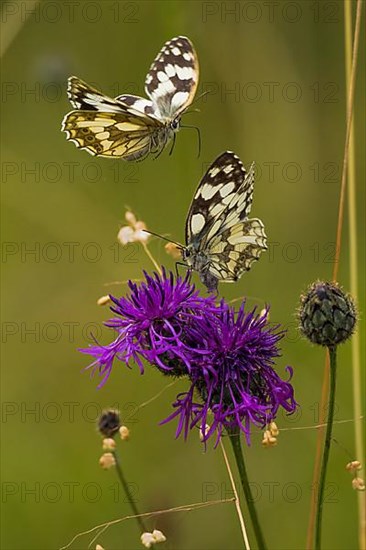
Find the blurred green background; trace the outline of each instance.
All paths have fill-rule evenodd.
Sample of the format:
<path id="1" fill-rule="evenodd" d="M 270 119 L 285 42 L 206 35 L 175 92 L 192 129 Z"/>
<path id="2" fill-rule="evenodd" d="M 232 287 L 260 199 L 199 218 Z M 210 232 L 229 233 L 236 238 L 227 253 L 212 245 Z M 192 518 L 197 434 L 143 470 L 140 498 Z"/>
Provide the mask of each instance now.
<path id="1" fill-rule="evenodd" d="M 254 431 L 252 446 L 245 452 L 261 519 L 270 549 L 305 548 L 316 437 L 316 429 L 288 430 L 317 424 L 325 353 L 297 337 L 295 313 L 300 293 L 314 279 L 331 277 L 345 131 L 344 23 L 342 2 L 179 2 L 155 1 L 51 2 L 2 2 L 3 57 L 2 62 L 2 171 L 3 305 L 2 419 L 3 511 L 2 549 L 51 549 L 66 545 L 77 532 L 130 513 L 113 472 L 99 469 L 100 438 L 95 429 L 95 418 L 104 406 L 118 406 L 133 435 L 130 442 L 121 446 L 123 467 L 143 512 L 233 496 L 221 452 L 210 445 L 205 454 L 195 432 L 187 442 L 174 440 L 175 423 L 159 427 L 158 422 L 170 414 L 172 400 L 187 386 L 180 381 L 143 409 L 136 408 L 162 390 L 169 382 L 147 367 L 144 376 L 117 363 L 107 384 L 97 391 L 98 379 L 82 371 L 90 359 L 76 350 L 89 344 L 91 331 L 103 342 L 109 342 L 113 334 L 101 326 L 110 311 L 96 306 L 98 297 L 109 292 L 125 294 L 125 284 L 108 286 L 104 283 L 141 277 L 141 270 L 153 267 L 139 246 L 120 247 L 115 240 L 127 204 L 154 230 L 183 242 L 185 217 L 194 191 L 208 163 L 226 149 L 234 150 L 247 166 L 255 159 L 258 174 L 252 213 L 264 221 L 271 248 L 237 284 L 219 287 L 227 300 L 246 295 L 249 305 L 271 303 L 271 319 L 290 328 L 277 371 L 285 378 L 285 365 L 293 365 L 296 397 L 302 409 L 294 418 L 279 414 L 278 425 L 284 429 L 276 449 L 263 450 L 260 431 Z M 196 124 L 202 132 L 202 154 L 197 160 L 197 141 L 193 130 L 180 130 L 172 157 L 166 151 L 156 160 L 150 158 L 139 164 L 93 158 L 67 141 L 60 128 L 62 118 L 71 108 L 66 95 L 66 78 L 74 73 L 109 94 L 142 93 L 146 71 L 164 42 L 179 34 L 187 35 L 195 44 L 200 64 L 200 93 L 210 88 L 212 93 L 197 101 L 200 113 L 187 115 L 182 124 Z M 335 425 L 334 435 L 340 445 L 332 447 L 327 504 L 324 513 L 324 549 L 357 549 L 357 498 L 344 465 L 354 453 L 353 423 Z M 188 513 L 173 514 L 150 520 L 150 527 L 161 529 L 168 538 L 165 549 L 235 549 L 243 546 L 234 504 L 223 504 Z M 364 297 L 365 173 L 364 111 L 365 53 L 361 47 L 357 82 L 355 115 L 360 295 Z M 352 419 L 351 349 L 348 343 L 340 350 L 337 420 Z M 139 535 L 134 521 L 111 527 L 97 540 L 106 550 L 140 548 Z M 346 214 L 339 280 L 349 289 L 347 218 Z M 174 270 L 174 261 L 164 253 L 164 243 L 154 239 L 149 247 L 159 261 Z M 360 334 L 364 344 L 364 302 L 360 300 Z M 75 542 L 71 548 L 87 548 L 91 534 Z"/>

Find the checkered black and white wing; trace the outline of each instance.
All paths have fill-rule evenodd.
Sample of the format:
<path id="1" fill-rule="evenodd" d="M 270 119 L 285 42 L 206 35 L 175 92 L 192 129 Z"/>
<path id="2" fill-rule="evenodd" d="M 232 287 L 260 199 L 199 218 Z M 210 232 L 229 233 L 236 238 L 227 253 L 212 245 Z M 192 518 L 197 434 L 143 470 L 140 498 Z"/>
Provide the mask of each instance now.
<path id="1" fill-rule="evenodd" d="M 236 281 L 241 277 L 243 273 L 250 270 L 254 262 L 258 260 L 262 252 L 267 249 L 267 239 L 262 221 L 256 218 L 251 218 L 242 221 L 222 229 L 218 234 L 213 236 L 208 244 L 207 248 L 210 259 L 210 266 L 209 271 L 212 276 L 224 282 L 232 282 Z"/>
<path id="2" fill-rule="evenodd" d="M 240 159 L 233 152 L 225 151 L 210 166 L 201 181 L 194 196 L 186 221 L 186 244 L 196 240 L 200 241 L 200 248 L 206 248 L 206 243 L 223 228 L 224 224 L 234 223 L 248 216 L 252 202 L 254 178 L 253 168 L 248 175 Z"/>
<path id="3" fill-rule="evenodd" d="M 202 280 L 210 290 L 215 289 L 218 281 L 231 282 L 238 280 L 243 273 L 251 268 L 252 263 L 258 259 L 262 251 L 267 248 L 263 223 L 258 218 L 248 219 L 252 203 L 254 180 L 254 164 L 247 173 L 239 158 L 233 152 L 225 152 L 211 165 L 201 182 L 197 190 L 190 209 L 186 224 L 186 238 L 187 246 L 194 255 L 190 265 L 197 266 L 202 265 L 200 275 Z"/>
<path id="4" fill-rule="evenodd" d="M 198 85 L 199 71 L 198 58 L 192 43 L 187 37 L 179 36 L 167 42 L 164 45 L 151 66 L 146 78 L 145 85 L 145 91 L 156 107 L 155 114 L 163 119 L 173 119 L 183 113 L 191 103 L 193 99 Z"/>
<path id="5" fill-rule="evenodd" d="M 85 111 L 90 111 L 109 112 L 113 113 L 118 112 L 127 112 L 132 115 L 142 116 L 145 121 L 144 113 L 147 119 L 154 116 L 154 112 L 153 103 L 149 100 L 135 96 L 125 94 L 112 98 L 106 95 L 77 77 L 73 76 L 68 79 L 67 95 L 74 109 Z"/>

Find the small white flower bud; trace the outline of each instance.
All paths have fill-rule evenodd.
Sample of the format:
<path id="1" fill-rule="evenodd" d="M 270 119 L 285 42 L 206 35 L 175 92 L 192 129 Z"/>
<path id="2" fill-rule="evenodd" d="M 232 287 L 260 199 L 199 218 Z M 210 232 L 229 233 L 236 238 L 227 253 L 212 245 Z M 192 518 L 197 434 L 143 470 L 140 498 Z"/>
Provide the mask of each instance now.
<path id="1" fill-rule="evenodd" d="M 279 434 L 279 430 L 275 422 L 271 422 L 269 426 L 269 428 L 270 432 L 273 437 L 277 437 Z"/>
<path id="2" fill-rule="evenodd" d="M 103 469 L 109 469 L 114 466 L 116 462 L 114 457 L 112 453 L 107 453 L 109 452 L 105 453 L 100 457 L 99 463 L 100 465 Z"/>
<path id="3" fill-rule="evenodd" d="M 363 491 L 365 490 L 365 482 L 362 478 L 356 477 L 352 480 L 352 486 L 354 490 Z"/>
<path id="4" fill-rule="evenodd" d="M 199 433 L 200 441 L 203 441 L 205 436 L 206 436 L 210 429 L 210 425 L 206 424 L 203 433 L 202 426 L 200 429 Z"/>
<path id="5" fill-rule="evenodd" d="M 361 469 L 361 463 L 358 461 L 351 461 L 346 465 L 346 469 L 349 471 L 356 471 Z"/>
<path id="6" fill-rule="evenodd" d="M 143 533 L 141 536 L 141 540 L 142 544 L 147 548 L 150 548 L 152 545 L 167 541 L 166 540 L 166 538 L 162 532 L 158 530 L 154 530 L 152 533 L 148 532 Z"/>
<path id="7" fill-rule="evenodd" d="M 134 226 L 136 223 L 136 218 L 134 214 L 130 211 L 126 211 L 125 214 L 125 218 L 128 223 L 132 226 Z"/>
<path id="8" fill-rule="evenodd" d="M 155 543 L 155 539 L 152 533 L 146 532 L 141 535 L 141 544 L 147 548 L 151 548 L 151 546 Z"/>
<path id="9" fill-rule="evenodd" d="M 128 440 L 130 436 L 130 432 L 128 428 L 125 426 L 121 426 L 119 430 L 120 436 L 123 441 L 127 441 Z"/>
<path id="10" fill-rule="evenodd" d="M 111 300 L 109 295 L 104 295 L 106 296 L 101 296 L 97 301 L 97 305 L 99 306 L 103 306 L 110 302 Z"/>
<path id="11" fill-rule="evenodd" d="M 103 451 L 104 450 L 114 450 L 116 446 L 114 439 L 110 438 L 104 438 L 102 444 Z"/>
<path id="12" fill-rule="evenodd" d="M 163 533 L 162 532 L 158 530 L 154 530 L 152 533 L 153 536 L 156 543 L 159 543 L 164 542 L 167 540 Z"/>

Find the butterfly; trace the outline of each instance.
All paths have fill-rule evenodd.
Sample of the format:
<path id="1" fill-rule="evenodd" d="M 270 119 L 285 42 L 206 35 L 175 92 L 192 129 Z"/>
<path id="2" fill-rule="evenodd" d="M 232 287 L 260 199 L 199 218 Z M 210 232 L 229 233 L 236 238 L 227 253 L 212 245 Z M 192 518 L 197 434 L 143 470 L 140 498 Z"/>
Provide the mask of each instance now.
<path id="1" fill-rule="evenodd" d="M 187 216 L 185 232 L 186 236 L 186 246 L 181 248 L 182 257 L 185 263 L 189 268 L 198 272 L 202 282 L 210 292 L 217 291 L 218 282 L 233 282 L 238 280 L 244 272 L 249 270 L 254 262 L 259 259 L 261 253 L 267 249 L 267 240 L 262 221 L 256 218 L 248 218 L 252 204 L 254 181 L 254 164 L 246 171 L 238 156 L 227 150 L 219 156 L 211 165 L 202 179 L 196 191 Z"/>
<path id="2" fill-rule="evenodd" d="M 142 98 L 138 96 L 124 94 L 112 99 L 73 75 L 68 80 L 68 97 L 74 109 L 65 116 L 62 123 L 62 130 L 66 132 L 68 140 L 73 141 L 78 148 L 84 149 L 93 155 L 109 158 L 121 158 L 128 161 L 141 160 L 151 154 L 159 154 L 179 129 L 181 116 L 192 102 L 197 88 L 199 74 L 198 59 L 191 41 L 187 37 L 179 36 L 165 43 L 150 68 L 145 81 L 145 91 L 149 99 Z"/>

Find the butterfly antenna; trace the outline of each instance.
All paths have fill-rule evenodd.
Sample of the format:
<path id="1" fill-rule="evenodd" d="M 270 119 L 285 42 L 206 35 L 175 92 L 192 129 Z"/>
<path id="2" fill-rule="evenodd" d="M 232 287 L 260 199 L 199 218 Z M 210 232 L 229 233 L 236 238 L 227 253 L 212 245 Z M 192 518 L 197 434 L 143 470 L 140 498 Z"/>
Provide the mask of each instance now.
<path id="1" fill-rule="evenodd" d="M 213 92 L 212 90 L 208 90 L 204 92 L 203 92 L 198 96 L 195 98 L 191 104 L 192 105 L 198 101 L 200 99 L 206 95 L 207 95 Z"/>
<path id="2" fill-rule="evenodd" d="M 142 231 L 166 241 L 175 244 L 179 249 L 183 250 L 184 248 L 184 246 L 161 235 L 151 231 L 143 229 Z"/>
<path id="3" fill-rule="evenodd" d="M 174 132 L 173 137 L 173 142 L 171 148 L 169 152 L 169 156 L 171 156 L 173 152 L 175 145 L 176 139 L 176 135 Z"/>
<path id="4" fill-rule="evenodd" d="M 196 109 L 191 109 L 184 112 L 184 116 L 191 113 L 198 113 L 202 111 L 200 109 L 194 108 Z"/>
<path id="5" fill-rule="evenodd" d="M 181 128 L 185 128 L 192 129 L 196 130 L 198 138 L 198 154 L 197 158 L 199 158 L 201 153 L 201 139 L 200 130 L 198 127 L 190 125 L 181 125 Z"/>

